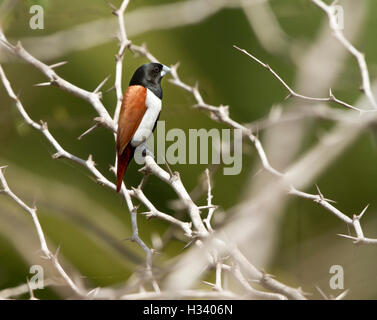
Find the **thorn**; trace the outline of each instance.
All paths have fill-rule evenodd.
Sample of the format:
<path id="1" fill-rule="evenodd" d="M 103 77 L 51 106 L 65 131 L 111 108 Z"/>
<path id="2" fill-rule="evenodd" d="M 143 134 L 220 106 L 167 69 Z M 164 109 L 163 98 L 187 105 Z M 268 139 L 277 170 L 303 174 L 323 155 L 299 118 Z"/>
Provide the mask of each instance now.
<path id="1" fill-rule="evenodd" d="M 325 293 L 319 288 L 321 287 L 316 286 L 315 287 L 320 294 L 325 300 L 329 300 Z"/>
<path id="2" fill-rule="evenodd" d="M 140 172 L 144 174 L 144 175 L 148 175 L 151 174 L 151 170 L 146 166 L 144 166 L 137 171 Z"/>
<path id="3" fill-rule="evenodd" d="M 315 185 L 317 189 L 318 195 L 320 198 L 320 200 L 314 200 L 315 202 L 324 201 L 331 203 L 336 203 L 336 201 L 329 199 L 324 197 L 319 188 L 317 184 Z"/>
<path id="4" fill-rule="evenodd" d="M 225 114 L 228 118 L 229 116 L 229 106 L 227 105 L 220 105 L 219 108 L 220 112 L 226 113 Z"/>
<path id="5" fill-rule="evenodd" d="M 88 297 L 92 298 L 96 297 L 98 293 L 100 288 L 98 287 L 96 288 L 95 288 L 89 291 L 87 294 Z"/>
<path id="6" fill-rule="evenodd" d="M 50 257 L 49 257 L 45 255 L 42 255 L 39 257 L 45 260 L 50 260 Z"/>
<path id="7" fill-rule="evenodd" d="M 34 293 L 29 280 L 27 276 L 26 278 L 27 284 L 29 290 L 29 294 L 30 296 L 29 300 L 38 300 L 34 295 Z"/>
<path id="8" fill-rule="evenodd" d="M 335 296 L 335 300 L 341 300 L 347 295 L 350 290 L 348 289 L 346 290 L 340 294 L 336 297 Z"/>
<path id="9" fill-rule="evenodd" d="M 140 205 L 135 205 L 132 209 L 132 213 L 136 214 L 138 209 L 139 209 Z"/>
<path id="10" fill-rule="evenodd" d="M 106 124 L 106 122 L 103 117 L 96 117 L 93 119 L 98 125 L 99 126 L 106 126 L 104 127 L 108 126 Z"/>
<path id="11" fill-rule="evenodd" d="M 354 240 L 358 238 L 348 235 L 340 234 L 336 234 L 339 236 L 345 238 Z"/>
<path id="12" fill-rule="evenodd" d="M 97 123 L 91 127 L 79 136 L 77 139 L 80 140 L 86 135 L 93 131 L 97 128 L 99 127 L 99 123 Z"/>
<path id="13" fill-rule="evenodd" d="M 145 215 L 146 219 L 149 220 L 154 217 L 154 213 L 152 211 L 148 211 L 146 212 L 142 212 L 138 214 Z"/>
<path id="14" fill-rule="evenodd" d="M 124 55 L 127 48 L 131 45 L 131 41 L 129 41 L 121 43 L 121 45 L 119 53 L 117 59 L 119 59 L 123 58 Z"/>
<path id="15" fill-rule="evenodd" d="M 113 85 L 113 86 L 105 91 L 104 94 L 111 92 L 113 90 L 115 90 L 115 85 Z"/>
<path id="16" fill-rule="evenodd" d="M 53 254 L 54 259 L 57 259 L 58 255 L 59 255 L 61 247 L 61 244 L 59 244 L 56 251 L 54 255 Z"/>
<path id="17" fill-rule="evenodd" d="M 23 48 L 22 45 L 21 41 L 18 41 L 15 48 L 17 49 L 15 50 L 21 50 Z"/>
<path id="18" fill-rule="evenodd" d="M 174 171 L 172 176 L 170 177 L 170 181 L 175 181 L 180 180 L 180 173 L 178 171 Z"/>
<path id="19" fill-rule="evenodd" d="M 112 4 L 109 0 L 105 0 L 108 5 L 113 11 L 117 11 L 118 10 L 116 6 Z"/>
<path id="20" fill-rule="evenodd" d="M 204 281 L 201 282 L 209 286 L 213 289 L 217 288 L 216 287 L 216 285 L 207 281 L 202 280 Z"/>
<path id="21" fill-rule="evenodd" d="M 49 68 L 53 69 L 59 67 L 68 63 L 68 61 L 64 61 L 60 62 L 50 65 Z"/>
<path id="22" fill-rule="evenodd" d="M 161 255 L 161 252 L 157 251 L 157 250 L 152 248 L 151 251 L 152 255 L 156 254 L 157 255 Z"/>
<path id="23" fill-rule="evenodd" d="M 312 293 L 306 292 L 303 290 L 301 286 L 296 289 L 300 292 L 298 293 L 300 293 L 305 296 L 312 295 Z"/>
<path id="24" fill-rule="evenodd" d="M 193 88 L 195 92 L 199 92 L 199 85 L 198 81 L 196 81 L 194 86 L 193 87 Z"/>
<path id="25" fill-rule="evenodd" d="M 53 160 L 54 159 L 58 159 L 63 157 L 63 154 L 60 152 L 56 152 L 56 153 L 52 155 Z"/>
<path id="26" fill-rule="evenodd" d="M 330 203 L 338 203 L 334 200 L 328 199 L 329 198 L 324 198 L 323 200 Z"/>
<path id="27" fill-rule="evenodd" d="M 52 84 L 51 80 L 50 82 L 46 82 L 34 84 L 33 86 L 36 87 L 51 86 Z"/>
<path id="28" fill-rule="evenodd" d="M 276 278 L 275 275 L 267 273 L 263 270 L 264 276 L 265 278 L 269 278 L 273 279 Z"/>
<path id="29" fill-rule="evenodd" d="M 140 191 L 141 190 L 137 187 L 135 187 L 131 186 L 131 188 L 135 193 L 139 193 Z"/>
<path id="30" fill-rule="evenodd" d="M 176 78 L 177 77 L 178 79 L 177 70 L 179 68 L 180 64 L 180 62 L 177 62 L 177 63 L 171 66 L 171 73 L 173 74 L 173 78 Z"/>
<path id="31" fill-rule="evenodd" d="M 164 157 L 165 166 L 166 166 L 168 170 L 170 175 L 170 179 L 173 179 L 174 175 L 174 174 L 165 158 Z"/>
<path id="32" fill-rule="evenodd" d="M 93 160 L 93 158 L 91 154 L 89 154 L 89 156 L 87 160 L 88 161 L 86 161 L 89 166 L 95 166 L 96 164 Z"/>
<path id="33" fill-rule="evenodd" d="M 234 48 L 240 51 L 244 51 L 244 49 L 242 49 L 235 45 L 233 45 L 233 49 Z"/>
<path id="34" fill-rule="evenodd" d="M 217 205 L 206 205 L 204 206 L 199 206 L 198 208 L 199 210 L 210 209 L 216 209 L 220 207 Z"/>
<path id="35" fill-rule="evenodd" d="M 101 178 L 97 178 L 96 180 L 98 184 L 104 186 L 105 185 L 105 181 Z"/>
<path id="36" fill-rule="evenodd" d="M 183 249 L 185 249 L 189 247 L 190 245 L 191 247 L 191 244 L 196 240 L 194 239 L 192 240 L 191 240 L 185 245 Z"/>
<path id="37" fill-rule="evenodd" d="M 319 188 L 317 184 L 315 184 L 318 194 L 321 200 L 324 200 L 324 197 Z"/>
<path id="38" fill-rule="evenodd" d="M 341 234 L 337 234 L 338 236 L 348 239 L 353 240 L 354 245 L 355 244 L 358 244 L 362 242 L 364 240 L 361 238 L 355 237 L 347 235 Z"/>
<path id="39" fill-rule="evenodd" d="M 99 91 L 108 80 L 110 78 L 111 74 L 107 76 L 97 87 L 93 92 L 94 93 L 98 93 Z"/>
<path id="40" fill-rule="evenodd" d="M 334 101 L 335 99 L 335 95 L 334 97 L 331 87 L 329 90 L 329 97 L 330 101 Z"/>
<path id="41" fill-rule="evenodd" d="M 368 208 L 369 206 L 369 204 L 368 204 L 359 215 L 359 216 L 356 218 L 361 219 L 364 214 Z"/>
<path id="42" fill-rule="evenodd" d="M 144 185 L 145 185 L 148 178 L 149 174 L 145 174 L 145 176 L 144 174 L 137 188 L 138 189 L 141 191 Z"/>
<path id="43" fill-rule="evenodd" d="M 41 124 L 43 130 L 48 130 L 48 127 L 47 122 L 46 122 L 42 120 L 40 120 L 40 124 Z"/>
<path id="44" fill-rule="evenodd" d="M 20 98 L 22 91 L 22 89 L 20 89 L 17 94 L 16 97 L 18 102 L 19 100 L 20 102 Z"/>

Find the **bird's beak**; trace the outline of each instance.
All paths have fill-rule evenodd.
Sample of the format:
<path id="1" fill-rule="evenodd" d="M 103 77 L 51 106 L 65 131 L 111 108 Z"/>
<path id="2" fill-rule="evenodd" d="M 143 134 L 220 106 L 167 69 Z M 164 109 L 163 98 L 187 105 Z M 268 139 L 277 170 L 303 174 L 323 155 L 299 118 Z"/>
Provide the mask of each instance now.
<path id="1" fill-rule="evenodd" d="M 171 69 L 168 67 L 164 65 L 163 66 L 163 67 L 161 71 L 161 77 L 162 77 L 171 72 Z"/>

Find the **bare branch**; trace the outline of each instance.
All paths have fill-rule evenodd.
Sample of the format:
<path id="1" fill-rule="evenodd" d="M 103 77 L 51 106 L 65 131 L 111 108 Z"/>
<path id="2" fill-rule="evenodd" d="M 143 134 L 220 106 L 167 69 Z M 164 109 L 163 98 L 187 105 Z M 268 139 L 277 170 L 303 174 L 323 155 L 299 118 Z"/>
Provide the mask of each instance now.
<path id="1" fill-rule="evenodd" d="M 212 204 L 212 200 L 213 196 L 212 195 L 211 180 L 210 176 L 209 171 L 207 168 L 205 171 L 207 179 L 208 190 L 207 195 L 207 206 L 209 209 L 208 213 L 207 218 L 202 221 L 204 221 L 206 225 L 208 230 L 211 232 L 213 232 L 213 230 L 211 224 L 211 220 L 215 210 L 217 209 Z"/>
<path id="2" fill-rule="evenodd" d="M 137 221 L 138 207 L 133 204 L 131 197 L 137 198 L 149 210 L 143 213 L 149 218 L 154 217 L 161 219 L 182 230 L 184 234 L 207 259 L 204 269 L 215 267 L 216 283 L 210 285 L 216 290 L 215 294 L 204 293 L 199 290 L 180 290 L 173 292 L 174 296 L 209 297 L 240 297 L 223 289 L 222 276 L 223 270 L 230 271 L 249 294 L 262 298 L 277 299 L 305 299 L 305 295 L 300 288 L 296 289 L 279 282 L 258 269 L 246 259 L 236 246 L 223 240 L 210 224 L 216 207 L 212 203 L 212 187 L 208 170 L 206 171 L 207 183 L 207 206 L 198 206 L 186 189 L 177 172 L 163 170 L 155 161 L 149 154 L 145 158 L 145 165 L 142 170 L 146 176 L 153 174 L 173 189 L 189 215 L 191 222 L 187 223 L 158 210 L 140 188 L 146 183 L 144 178 L 140 187 L 128 190 L 123 183 L 120 193 L 125 200 L 131 216 L 132 228 L 132 239 L 145 251 L 147 272 L 145 279 L 152 284 L 154 292 L 145 292 L 144 283 L 140 283 L 140 292 L 121 296 L 125 298 L 152 298 L 171 297 L 172 292 L 161 290 L 152 272 L 152 258 L 154 250 L 148 247 L 139 235 Z M 127 35 L 124 16 L 129 0 L 123 0 L 119 9 L 112 7 L 117 18 L 120 44 L 116 59 L 115 86 L 117 101 L 114 115 L 112 119 L 101 101 L 101 89 L 107 78 L 92 92 L 82 89 L 59 77 L 53 69 L 64 63 L 59 63 L 48 66 L 32 56 L 19 44 L 15 46 L 9 43 L 0 31 L 0 43 L 10 52 L 37 68 L 48 78 L 49 82 L 39 84 L 39 86 L 54 85 L 89 102 L 98 114 L 97 123 L 78 138 L 83 137 L 100 125 L 104 125 L 115 134 L 122 100 L 122 74 L 124 53 L 127 48 L 136 54 L 143 55 L 151 61 L 158 61 L 145 46 L 138 46 L 131 43 Z M 354 227 L 357 237 L 345 236 L 360 243 L 373 243 L 377 240 L 365 238 L 359 221 L 367 209 L 365 208 L 360 215 L 355 215 L 352 219 L 340 211 L 331 204 L 332 200 L 326 199 L 317 186 L 317 195 L 306 193 L 295 188 L 290 182 L 290 176 L 275 169 L 270 163 L 260 140 L 248 127 L 233 120 L 230 116 L 228 106 L 216 106 L 205 103 L 197 85 L 192 86 L 185 83 L 178 77 L 177 65 L 172 67 L 173 84 L 192 94 L 196 102 L 195 108 L 208 112 L 211 118 L 234 128 L 241 129 L 245 137 L 255 146 L 263 168 L 277 178 L 280 187 L 293 195 L 314 201 L 330 212 L 345 223 Z M 0 65 L 0 77 L 10 98 L 14 101 L 19 112 L 29 125 L 42 133 L 55 149 L 54 158 L 66 158 L 83 166 L 91 172 L 100 184 L 114 190 L 116 186 L 97 170 L 91 155 L 85 160 L 75 156 L 66 151 L 49 132 L 46 122 L 36 123 L 28 116 L 19 99 L 14 93 Z M 321 102 L 334 102 L 363 114 L 367 111 L 337 99 L 330 89 L 328 98 L 314 98 L 297 93 L 269 66 L 243 49 L 235 47 L 268 70 L 288 90 L 289 95 L 306 100 Z M 358 60 L 362 73 L 364 88 L 371 102 L 375 106 L 374 96 L 368 93 L 368 86 L 371 94 L 369 78 L 365 62 L 360 56 L 360 52 L 352 52 Z M 207 1 L 213 5 L 209 10 L 215 11 L 230 5 L 222 1 L 216 6 L 214 1 Z M 230 255 L 234 264 L 234 269 L 222 263 L 224 254 Z M 273 292 L 265 292 L 254 289 L 248 281 L 253 281 Z M 203 220 L 200 214 L 203 209 L 208 209 L 208 216 Z M 348 42 L 343 43 L 351 53 L 354 48 Z M 200 7 L 204 1 L 187 1 Z M 322 3 L 324 9 L 332 8 L 317 0 L 311 0 L 315 3 Z M 204 270 L 200 270 L 191 281 L 195 281 Z M 189 17 L 194 20 L 198 17 Z M 57 260 L 56 255 L 51 255 Z M 190 264 L 196 259 L 191 259 Z"/>
<path id="3" fill-rule="evenodd" d="M 26 62 L 32 65 L 43 73 L 50 81 L 54 85 L 70 93 L 83 99 L 91 104 L 103 121 L 103 124 L 115 132 L 116 126 L 101 101 L 100 96 L 96 93 L 85 90 L 74 85 L 69 82 L 58 76 L 52 68 L 45 64 L 40 61 L 27 52 L 22 46 L 19 41 L 16 46 L 11 44 L 6 40 L 5 36 L 0 28 L 0 43 L 10 51 L 18 57 L 22 59 Z"/>
<path id="4" fill-rule="evenodd" d="M 181 228 L 185 235 L 190 238 L 192 237 L 191 223 L 183 222 L 175 218 L 156 209 L 155 207 L 145 195 L 141 189 L 139 188 L 132 188 L 132 190 L 131 195 L 137 198 L 138 199 L 148 208 L 149 212 L 145 212 L 146 217 L 149 218 L 156 217 L 166 221 Z"/>
<path id="5" fill-rule="evenodd" d="M 27 205 L 17 196 L 10 189 L 3 173 L 4 167 L 0 167 L 0 181 L 2 188 L 2 193 L 5 194 L 15 202 L 19 206 L 26 211 L 30 215 L 32 219 L 38 235 L 39 241 L 41 246 L 41 250 L 45 256 L 52 264 L 67 284 L 77 295 L 82 296 L 86 295 L 74 282 L 69 276 L 60 264 L 56 255 L 53 254 L 49 249 L 40 223 L 38 219 L 36 207 L 32 208 Z"/>
<path id="6" fill-rule="evenodd" d="M 338 99 L 335 97 L 330 89 L 329 97 L 327 98 L 318 98 L 306 96 L 295 92 L 269 65 L 264 63 L 260 60 L 245 50 L 240 48 L 235 45 L 233 47 L 248 56 L 261 65 L 271 73 L 272 73 L 275 78 L 287 89 L 289 93 L 288 97 L 292 96 L 293 97 L 299 98 L 304 100 L 320 102 L 332 102 L 332 101 L 338 104 L 361 113 L 366 112 L 366 110 L 361 109 L 357 107 L 351 105 Z"/>
<path id="7" fill-rule="evenodd" d="M 131 44 L 127 37 L 124 21 L 124 17 L 125 11 L 129 3 L 129 0 L 124 0 L 121 5 L 121 6 L 116 12 L 118 19 L 119 31 L 120 47 L 118 52 L 116 56 L 116 66 L 115 87 L 117 99 L 117 102 L 114 115 L 114 122 L 117 123 L 118 121 L 121 106 L 122 102 L 123 93 L 122 88 L 122 83 L 121 85 L 122 80 L 123 60 L 125 51 Z"/>
<path id="8" fill-rule="evenodd" d="M 368 70 L 364 54 L 355 48 L 348 40 L 344 35 L 338 24 L 334 6 L 325 4 L 322 0 L 310 0 L 325 12 L 328 16 L 330 27 L 332 30 L 335 38 L 345 47 L 348 52 L 354 56 L 358 63 L 362 78 L 363 88 L 367 97 L 374 108 L 376 109 L 377 107 L 376 101 L 371 89 L 370 79 Z"/>

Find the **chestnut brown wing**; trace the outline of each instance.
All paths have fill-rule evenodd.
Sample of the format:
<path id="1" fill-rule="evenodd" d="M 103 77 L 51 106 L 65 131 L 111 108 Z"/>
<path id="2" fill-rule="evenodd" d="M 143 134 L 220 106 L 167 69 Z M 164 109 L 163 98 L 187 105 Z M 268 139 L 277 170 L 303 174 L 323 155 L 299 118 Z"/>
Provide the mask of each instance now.
<path id="1" fill-rule="evenodd" d="M 147 108 L 145 104 L 147 91 L 145 87 L 138 85 L 134 85 L 127 88 L 123 98 L 118 124 L 117 141 L 117 149 L 118 155 L 122 154 L 122 153 L 126 147 L 130 142 L 138 127 L 145 113 Z"/>

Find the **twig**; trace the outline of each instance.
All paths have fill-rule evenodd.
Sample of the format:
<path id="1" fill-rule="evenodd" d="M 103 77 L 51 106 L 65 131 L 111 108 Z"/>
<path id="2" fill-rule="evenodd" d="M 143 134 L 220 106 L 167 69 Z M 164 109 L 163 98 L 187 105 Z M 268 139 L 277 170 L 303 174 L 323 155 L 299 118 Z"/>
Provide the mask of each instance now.
<path id="1" fill-rule="evenodd" d="M 305 100 L 320 102 L 334 102 L 338 104 L 348 108 L 362 113 L 366 112 L 366 110 L 361 109 L 336 98 L 330 88 L 329 93 L 329 98 L 319 98 L 307 96 L 297 93 L 272 69 L 269 65 L 264 63 L 244 49 L 242 49 L 234 45 L 233 47 L 238 50 L 244 54 L 248 56 L 261 65 L 273 75 L 288 91 L 290 96 L 298 98 Z"/>
<path id="2" fill-rule="evenodd" d="M 145 195 L 141 189 L 139 188 L 132 188 L 132 192 L 131 195 L 137 198 L 147 207 L 149 211 L 147 212 L 141 213 L 144 214 L 148 218 L 156 217 L 162 220 L 164 220 L 182 229 L 182 230 L 187 237 L 191 238 L 192 234 L 191 223 L 185 222 L 183 222 L 175 218 L 156 209 L 156 208 Z"/>
<path id="3" fill-rule="evenodd" d="M 213 227 L 212 229 L 211 223 L 212 217 L 216 209 L 216 207 L 212 205 L 212 198 L 213 198 L 212 194 L 211 181 L 210 174 L 208 169 L 205 170 L 205 171 L 207 179 L 208 190 L 207 195 L 207 207 L 209 208 L 207 217 L 203 220 L 206 225 L 208 230 L 211 232 L 213 232 Z"/>
<path id="4" fill-rule="evenodd" d="M 368 70 L 364 54 L 355 48 L 348 40 L 344 35 L 338 24 L 334 6 L 325 4 L 322 0 L 310 0 L 325 12 L 328 16 L 330 27 L 332 30 L 335 38 L 345 47 L 348 52 L 354 56 L 358 63 L 361 74 L 364 92 L 374 108 L 376 109 L 377 107 L 376 101 L 371 89 L 370 79 Z"/>
<path id="5" fill-rule="evenodd" d="M 69 276 L 58 261 L 57 254 L 53 254 L 49 249 L 40 223 L 38 219 L 37 212 L 37 208 L 35 207 L 32 208 L 27 205 L 17 196 L 13 193 L 9 187 L 7 182 L 4 176 L 3 171 L 5 167 L 0 167 L 0 181 L 2 188 L 1 193 L 5 194 L 9 197 L 19 206 L 27 212 L 32 218 L 35 227 L 37 232 L 42 251 L 46 259 L 48 259 L 64 280 L 69 287 L 79 296 L 87 296 L 74 282 Z"/>
<path id="6" fill-rule="evenodd" d="M 147 174 L 153 174 L 172 187 L 187 210 L 198 238 L 205 238 L 209 236 L 209 231 L 213 231 L 210 223 L 214 209 L 211 203 L 211 187 L 209 179 L 208 187 L 207 206 L 209 210 L 207 220 L 203 221 L 200 216 L 200 207 L 196 205 L 183 185 L 178 173 L 169 173 L 158 166 L 152 157 L 146 156 L 143 171 Z M 115 133 L 118 111 L 114 112 L 114 119 L 110 118 L 106 110 L 100 101 L 99 87 L 91 93 L 74 86 L 56 75 L 52 68 L 42 63 L 30 55 L 20 46 L 11 46 L 0 33 L 3 46 L 40 70 L 49 78 L 50 82 L 42 84 L 47 85 L 54 84 L 90 102 L 98 113 L 102 122 Z M 257 136 L 253 135 L 250 129 L 231 119 L 229 115 L 229 108 L 225 106 L 213 106 L 204 102 L 197 86 L 190 86 L 181 81 L 177 73 L 177 66 L 175 66 L 172 73 L 173 77 L 172 83 L 193 95 L 197 103 L 195 107 L 202 110 L 208 111 L 213 119 L 242 130 L 243 134 L 254 144 L 264 168 L 278 178 L 285 176 L 270 165 L 262 145 Z M 131 196 L 138 198 L 150 211 L 149 216 L 155 216 L 181 228 L 189 237 L 193 234 L 190 226 L 157 210 L 140 189 L 128 190 L 123 183 L 122 188 L 122 195 L 126 200 L 131 216 L 133 234 L 132 237 L 147 254 L 147 271 L 151 272 L 153 251 L 147 247 L 138 235 L 137 216 L 137 208 L 132 204 Z M 9 95 L 15 101 L 17 106 L 27 123 L 44 134 L 57 151 L 56 158 L 65 157 L 85 166 L 97 179 L 101 183 L 114 190 L 115 186 L 98 171 L 90 155 L 87 161 L 76 157 L 64 150 L 50 134 L 45 123 L 40 125 L 31 120 L 23 108 L 18 98 L 14 93 L 0 65 L 0 74 Z M 142 54 L 152 61 L 158 61 L 144 46 L 137 46 L 129 43 L 124 25 L 123 16 L 129 1 L 123 1 L 120 9 L 116 11 L 120 32 L 120 47 L 117 57 L 115 86 L 117 95 L 117 110 L 122 97 L 121 76 L 124 51 L 127 46 L 136 53 Z M 254 276 L 259 283 L 275 292 L 280 292 L 288 297 L 298 299 L 305 298 L 300 290 L 283 285 L 244 261 L 245 257 L 239 252 L 233 256 L 247 273 Z M 348 223 L 352 223 L 359 239 L 365 239 L 358 221 L 363 214 L 353 219 L 349 218 L 331 205 L 329 200 L 324 198 L 318 189 L 318 195 L 313 195 L 296 190 L 292 186 L 291 190 L 292 194 L 315 201 Z M 311 98 L 296 93 L 266 64 L 251 56 L 255 60 L 269 70 L 287 89 L 291 95 L 308 100 L 323 101 L 327 102 L 332 101 L 362 113 L 366 111 L 350 105 L 335 98 L 330 90 L 330 98 Z M 216 287 L 221 289 L 221 271 L 223 267 L 218 260 L 216 266 Z M 148 293 L 150 297 L 155 296 L 162 296 L 157 283 L 152 277 L 152 284 L 156 293 Z"/>
<path id="7" fill-rule="evenodd" d="M 195 107 L 209 111 L 213 119 L 229 125 L 230 127 L 241 129 L 244 133 L 254 145 L 257 151 L 263 167 L 267 171 L 279 178 L 285 178 L 284 174 L 278 171 L 271 166 L 261 143 L 257 136 L 253 135 L 249 129 L 233 120 L 229 116 L 228 107 L 224 106 L 216 107 L 205 103 L 199 91 L 198 86 L 191 86 L 181 81 L 177 72 L 178 65 L 172 66 L 172 83 L 177 86 L 192 94 L 197 102 Z M 316 98 L 308 97 L 298 94 L 286 84 L 284 80 L 267 65 L 246 51 L 235 46 L 234 47 L 247 55 L 269 70 L 287 89 L 292 96 L 317 101 L 333 101 L 339 104 L 360 112 L 361 114 L 367 112 L 374 112 L 374 110 L 364 110 L 348 104 L 334 97 L 330 89 L 330 98 Z M 323 207 L 339 217 L 348 224 L 352 224 L 355 228 L 355 225 L 351 223 L 352 220 L 329 203 L 329 200 L 324 198 L 319 195 L 312 195 L 298 190 L 293 186 L 289 186 L 288 189 L 291 194 L 305 199 L 309 199 L 320 204 Z M 155 59 L 144 46 L 138 53 L 145 55 L 147 58 L 151 56 Z M 374 243 L 373 239 L 369 239 L 366 242 L 366 238 L 360 238 L 358 243 Z"/>
<path id="8" fill-rule="evenodd" d="M 245 278 L 240 269 L 239 265 L 235 265 L 228 268 L 227 269 L 224 265 L 223 268 L 224 269 L 228 271 L 237 279 L 244 289 L 248 292 L 251 297 L 266 300 L 287 300 L 287 297 L 281 294 L 277 293 L 264 292 L 264 291 L 257 290 L 250 285 L 249 281 Z"/>
<path id="9" fill-rule="evenodd" d="M 26 283 L 24 284 L 18 285 L 18 286 L 1 290 L 0 291 L 0 300 L 3 299 L 7 299 L 25 294 L 25 293 L 30 292 L 30 286 L 33 291 L 37 288 L 33 288 L 32 284 L 30 283 Z M 45 288 L 54 285 L 54 286 L 61 285 L 61 283 L 54 281 L 50 279 L 46 279 L 43 284 Z"/>
<path id="10" fill-rule="evenodd" d="M 58 87 L 70 93 L 83 99 L 91 104 L 98 114 L 101 120 L 101 123 L 108 128 L 115 131 L 116 127 L 113 122 L 106 109 L 102 103 L 100 99 L 100 95 L 96 92 L 91 92 L 78 87 L 57 75 L 55 71 L 49 66 L 34 57 L 25 50 L 19 41 L 16 46 L 9 43 L 6 39 L 1 29 L 0 30 L 0 43 L 11 52 L 28 63 L 32 65 L 43 73 L 49 80 L 50 84 Z"/>
<path id="11" fill-rule="evenodd" d="M 116 67 L 115 86 L 117 101 L 113 119 L 116 124 L 118 121 L 119 115 L 122 102 L 123 93 L 122 88 L 122 79 L 123 61 L 125 50 L 129 47 L 131 43 L 128 39 L 125 27 L 124 16 L 125 11 L 129 3 L 129 0 L 124 0 L 121 5 L 119 9 L 115 11 L 118 18 L 119 31 L 119 35 L 120 45 L 118 53 L 116 55 Z"/>

